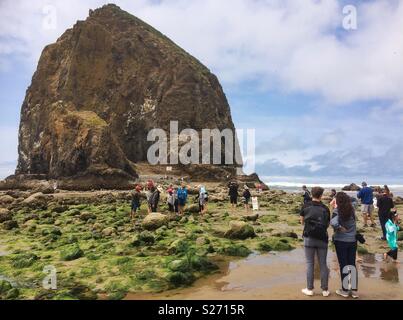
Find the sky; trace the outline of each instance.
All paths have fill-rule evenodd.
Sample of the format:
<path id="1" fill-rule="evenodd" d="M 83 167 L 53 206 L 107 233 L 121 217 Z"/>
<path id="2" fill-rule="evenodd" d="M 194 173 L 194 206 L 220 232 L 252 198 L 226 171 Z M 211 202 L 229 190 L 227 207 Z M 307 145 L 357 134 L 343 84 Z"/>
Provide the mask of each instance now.
<path id="1" fill-rule="evenodd" d="M 256 172 L 272 180 L 285 181 L 360 182 L 364 180 L 378 183 L 403 184 L 403 0 L 171 0 L 115 0 L 116 4 L 155 27 L 197 58 L 219 77 L 230 104 L 236 128 L 256 130 Z M 53 42 L 78 20 L 85 20 L 89 11 L 109 2 L 100 0 L 35 0 L 0 0 L 0 179 L 13 173 L 16 165 L 20 108 L 43 47 Z"/>

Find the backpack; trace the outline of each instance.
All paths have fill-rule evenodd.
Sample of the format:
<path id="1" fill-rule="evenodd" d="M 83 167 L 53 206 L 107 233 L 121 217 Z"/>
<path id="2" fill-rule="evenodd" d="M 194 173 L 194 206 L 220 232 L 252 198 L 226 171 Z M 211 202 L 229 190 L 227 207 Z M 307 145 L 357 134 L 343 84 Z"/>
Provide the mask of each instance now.
<path id="1" fill-rule="evenodd" d="M 320 221 L 320 219 L 309 219 L 305 224 L 304 236 L 307 237 L 315 239 L 324 241 L 328 242 L 327 226 Z"/>
<path id="2" fill-rule="evenodd" d="M 186 192 L 184 189 L 178 189 L 177 195 L 178 199 L 178 200 L 183 201 L 185 201 L 187 197 Z"/>

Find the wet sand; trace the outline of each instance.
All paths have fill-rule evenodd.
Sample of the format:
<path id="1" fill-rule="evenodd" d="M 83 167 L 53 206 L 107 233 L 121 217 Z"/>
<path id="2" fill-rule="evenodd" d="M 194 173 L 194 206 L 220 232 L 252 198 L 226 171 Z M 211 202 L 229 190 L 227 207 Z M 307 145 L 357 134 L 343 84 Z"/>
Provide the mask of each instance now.
<path id="1" fill-rule="evenodd" d="M 129 294 L 126 299 L 131 300 L 156 299 L 201 300 L 223 300 L 227 299 L 244 300 L 284 300 L 289 299 L 293 300 L 320 299 L 344 299 L 337 296 L 334 291 L 340 287 L 340 279 L 337 260 L 334 252 L 329 251 L 328 262 L 331 271 L 329 287 L 332 294 L 329 298 L 323 298 L 321 294 L 319 276 L 319 269 L 315 270 L 315 297 L 306 297 L 301 294 L 301 289 L 306 287 L 305 268 L 305 259 L 303 249 L 297 249 L 291 252 L 261 255 L 252 255 L 246 259 L 237 261 L 224 262 L 222 273 L 198 281 L 190 288 L 176 290 L 159 294 Z M 361 256 L 358 263 L 359 277 L 359 293 L 361 299 L 376 300 L 403 300 L 403 277 L 403 264 L 387 263 L 382 260 L 382 255 L 369 255 Z"/>

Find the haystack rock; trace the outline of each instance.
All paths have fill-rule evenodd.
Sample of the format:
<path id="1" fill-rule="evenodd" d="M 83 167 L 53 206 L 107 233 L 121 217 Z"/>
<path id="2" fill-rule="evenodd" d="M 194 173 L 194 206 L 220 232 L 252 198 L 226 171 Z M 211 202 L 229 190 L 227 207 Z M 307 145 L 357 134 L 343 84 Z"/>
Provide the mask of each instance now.
<path id="1" fill-rule="evenodd" d="M 170 121 L 178 121 L 179 129 L 190 128 L 200 131 L 204 128 L 215 129 L 234 129 L 228 102 L 218 79 L 207 68 L 165 36 L 144 22 L 113 5 L 107 5 L 91 12 L 86 21 L 78 21 L 72 29 L 68 29 L 55 43 L 45 47 L 22 106 L 19 139 L 19 159 L 15 177 L 42 177 L 46 179 L 69 179 L 107 186 L 109 181 L 133 180 L 137 178 L 142 164 L 147 163 L 147 152 L 152 143 L 147 141 L 147 133 L 154 128 L 161 128 L 169 132 Z M 209 170 L 225 173 L 234 173 L 235 165 L 203 169 L 204 175 L 209 176 Z M 183 170 L 192 175 L 191 165 Z"/>

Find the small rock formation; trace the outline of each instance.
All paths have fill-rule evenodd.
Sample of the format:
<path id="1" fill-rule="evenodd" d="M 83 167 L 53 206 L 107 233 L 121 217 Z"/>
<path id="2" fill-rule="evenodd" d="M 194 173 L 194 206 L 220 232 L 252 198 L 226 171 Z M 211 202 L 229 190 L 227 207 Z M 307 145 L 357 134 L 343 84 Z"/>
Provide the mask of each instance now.
<path id="1" fill-rule="evenodd" d="M 358 191 L 362 189 L 357 185 L 354 183 L 353 183 L 349 185 L 344 187 L 342 190 L 345 191 Z"/>
<path id="2" fill-rule="evenodd" d="M 248 238 L 252 238 L 256 235 L 253 227 L 245 222 L 241 221 L 232 221 L 230 224 L 230 229 L 225 232 L 224 237 L 230 239 L 235 239 L 244 240 Z"/>
<path id="3" fill-rule="evenodd" d="M 138 175 L 136 165 L 147 161 L 147 151 L 154 142 L 147 141 L 147 135 L 152 128 L 160 128 L 169 132 L 170 121 L 179 121 L 179 131 L 189 127 L 199 132 L 205 128 L 234 130 L 228 103 L 218 79 L 207 68 L 165 36 L 144 22 L 113 5 L 107 5 L 91 12 L 86 21 L 78 21 L 72 29 L 68 29 L 57 41 L 44 49 L 22 106 L 19 139 L 19 157 L 16 176 L 46 179 L 67 180 L 76 185 L 83 181 L 92 181 L 87 185 L 97 188 L 121 185 L 124 181 L 136 179 Z M 215 166 L 221 176 L 234 174 L 236 166 Z M 201 172 L 188 166 L 182 169 L 192 176 Z M 206 167 L 203 177 L 209 177 L 214 168 Z M 217 174 L 212 174 L 212 178 L 217 178 Z"/>
<path id="4" fill-rule="evenodd" d="M 162 226 L 167 224 L 169 219 L 166 215 L 159 213 L 151 213 L 145 217 L 142 223 L 142 227 L 147 230 L 151 231 L 156 230 Z"/>

